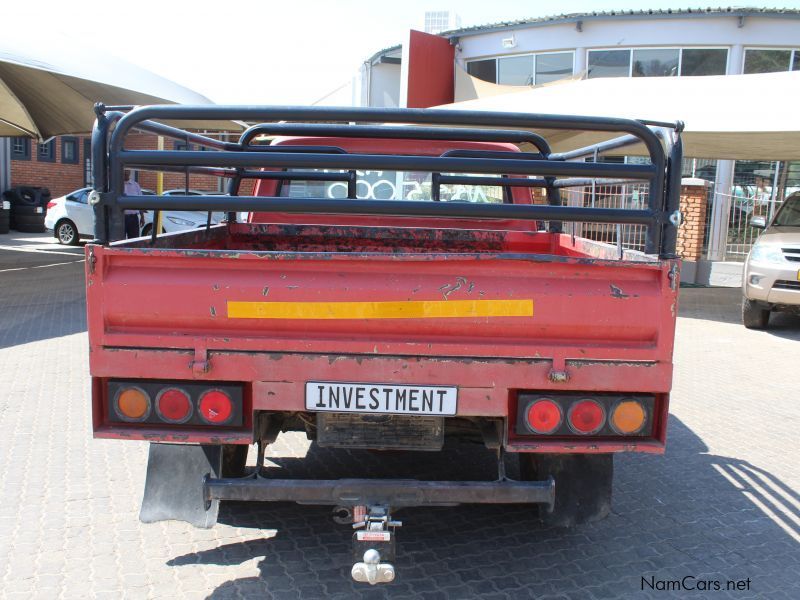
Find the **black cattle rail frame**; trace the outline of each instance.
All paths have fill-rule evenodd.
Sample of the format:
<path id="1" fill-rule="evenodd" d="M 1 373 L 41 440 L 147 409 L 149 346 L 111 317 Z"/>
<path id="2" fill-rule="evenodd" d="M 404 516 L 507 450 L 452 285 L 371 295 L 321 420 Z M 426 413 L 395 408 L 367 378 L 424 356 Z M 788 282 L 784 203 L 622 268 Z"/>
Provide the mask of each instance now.
<path id="1" fill-rule="evenodd" d="M 644 252 L 674 259 L 680 218 L 679 203 L 682 150 L 680 135 L 682 124 L 612 118 L 422 109 L 220 106 L 180 106 L 106 107 L 98 103 L 95 108 L 97 117 L 92 135 L 93 178 L 100 199 L 94 204 L 97 242 L 105 244 L 124 238 L 124 210 L 186 210 L 209 211 L 227 211 L 229 221 L 235 221 L 237 210 L 310 214 L 342 214 L 537 220 L 549 222 L 550 231 L 561 231 L 561 221 L 637 224 L 648 226 Z M 437 156 L 356 154 L 334 146 L 273 146 L 251 143 L 262 135 L 500 142 L 531 145 L 535 152 L 456 150 Z M 230 178 L 229 195 L 131 196 L 124 194 L 124 170 L 128 168 L 185 173 L 187 191 L 190 172 Z M 412 170 L 432 173 L 432 202 L 356 199 L 356 170 Z M 590 185 L 593 178 L 603 178 L 603 183 L 638 181 L 649 183 L 648 208 L 628 209 L 562 206 L 558 189 Z M 483 204 L 464 202 L 438 202 L 442 183 L 473 185 L 483 184 L 546 188 L 548 205 Z M 242 179 L 257 179 L 346 181 L 349 195 L 347 199 L 238 196 Z M 242 132 L 238 142 L 222 141 L 161 123 L 185 120 L 242 121 L 259 123 Z M 570 130 L 620 133 L 614 139 L 566 152 L 553 153 L 546 139 L 532 130 Z M 157 134 L 214 151 L 126 150 L 125 137 L 132 130 Z M 598 154 L 644 143 L 651 164 L 620 164 L 596 162 Z M 335 169 L 343 172 L 300 171 L 296 169 Z"/>

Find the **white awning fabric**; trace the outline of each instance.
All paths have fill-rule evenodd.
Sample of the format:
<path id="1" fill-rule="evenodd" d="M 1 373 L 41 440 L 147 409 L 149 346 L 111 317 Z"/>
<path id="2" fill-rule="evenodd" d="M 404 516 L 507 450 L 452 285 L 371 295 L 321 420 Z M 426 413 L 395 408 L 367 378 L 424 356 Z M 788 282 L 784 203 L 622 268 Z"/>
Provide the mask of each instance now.
<path id="1" fill-rule="evenodd" d="M 756 160 L 800 160 L 800 111 L 797 106 L 800 95 L 800 71 L 779 73 L 723 76 L 675 77 L 605 78 L 576 81 L 485 97 L 438 107 L 447 109 L 515 112 L 631 118 L 658 121 L 683 121 L 686 127 L 683 134 L 684 156 L 698 158 Z M 540 131 L 550 142 L 556 152 L 587 145 L 611 138 L 615 134 L 575 132 L 554 132 Z M 624 154 L 644 154 L 643 147 L 631 147 L 624 150 Z"/>
<path id="2" fill-rule="evenodd" d="M 90 132 L 94 121 L 93 104 L 100 101 L 108 105 L 178 104 L 213 104 L 208 98 L 142 68 L 110 56 L 100 48 L 93 51 L 79 47 L 71 40 L 59 42 L 58 36 L 47 36 L 48 44 L 38 42 L 26 31 L 24 37 L 16 38 L 9 33 L 0 37 L 0 136 L 14 136 L 27 135 L 44 139 L 61 134 Z M 239 130 L 240 126 L 231 122 L 181 122 L 181 126 L 189 128 Z"/>

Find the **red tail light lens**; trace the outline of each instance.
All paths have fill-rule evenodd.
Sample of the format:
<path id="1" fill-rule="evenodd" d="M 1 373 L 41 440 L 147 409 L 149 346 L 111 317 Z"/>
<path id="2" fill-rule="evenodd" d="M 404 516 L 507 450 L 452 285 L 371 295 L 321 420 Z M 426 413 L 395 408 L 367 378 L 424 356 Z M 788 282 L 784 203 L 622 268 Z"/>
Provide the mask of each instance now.
<path id="1" fill-rule="evenodd" d="M 556 430 L 562 423 L 562 411 L 557 403 L 549 399 L 542 399 L 531 404 L 527 411 L 526 418 L 528 426 L 533 432 L 541 434 L 549 434 Z"/>
<path id="2" fill-rule="evenodd" d="M 230 397 L 224 392 L 220 390 L 211 390 L 202 395 L 199 402 L 199 412 L 203 420 L 211 424 L 225 424 L 230 418 L 233 411 L 233 405 Z"/>
<path id="3" fill-rule="evenodd" d="M 57 204 L 56 202 L 50 201 L 46 206 L 46 207 L 48 210 L 56 206 Z"/>
<path id="4" fill-rule="evenodd" d="M 569 411 L 568 418 L 569 424 L 572 430 L 580 434 L 590 434 L 595 433 L 601 429 L 605 422 L 605 411 L 601 405 L 595 400 L 581 400 L 573 404 Z"/>
<path id="5" fill-rule="evenodd" d="M 156 409 L 159 417 L 163 420 L 172 423 L 184 423 L 191 417 L 192 411 L 192 404 L 188 394 L 177 388 L 168 388 L 159 393 L 156 402 Z"/>

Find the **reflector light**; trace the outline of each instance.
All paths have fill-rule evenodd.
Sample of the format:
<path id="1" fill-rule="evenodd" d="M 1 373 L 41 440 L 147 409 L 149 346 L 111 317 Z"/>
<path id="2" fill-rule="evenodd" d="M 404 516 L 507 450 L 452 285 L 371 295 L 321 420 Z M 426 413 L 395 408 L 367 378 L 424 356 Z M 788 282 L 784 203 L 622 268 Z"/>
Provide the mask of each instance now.
<path id="1" fill-rule="evenodd" d="M 156 400 L 156 408 L 158 415 L 162 420 L 173 423 L 182 423 L 188 420 L 191 416 L 192 408 L 192 404 L 187 393 L 177 388 L 168 388 L 159 393 Z"/>
<path id="2" fill-rule="evenodd" d="M 618 433 L 623 435 L 636 433 L 641 429 L 645 422 L 646 418 L 646 412 L 643 406 L 638 401 L 632 400 L 625 400 L 620 402 L 614 407 L 610 421 L 613 429 Z"/>
<path id="3" fill-rule="evenodd" d="M 532 403 L 528 409 L 526 417 L 528 426 L 536 433 L 543 434 L 548 434 L 553 432 L 561 425 L 562 419 L 562 413 L 558 404 L 549 399 L 541 399 Z"/>
<path id="4" fill-rule="evenodd" d="M 150 398 L 142 389 L 135 387 L 121 389 L 116 398 L 115 405 L 116 411 L 123 420 L 132 421 L 144 421 L 149 415 L 151 407 Z"/>
<path id="5" fill-rule="evenodd" d="M 229 420 L 233 411 L 233 406 L 230 398 L 227 394 L 220 390 L 211 390 L 202 395 L 199 402 L 199 411 L 202 418 L 207 422 L 211 424 L 222 424 Z"/>
<path id="6" fill-rule="evenodd" d="M 605 413 L 603 408 L 597 401 L 586 399 L 588 400 L 581 400 L 572 405 L 569 411 L 568 418 L 569 424 L 573 431 L 582 434 L 591 434 L 600 430 L 604 424 L 605 418 Z"/>

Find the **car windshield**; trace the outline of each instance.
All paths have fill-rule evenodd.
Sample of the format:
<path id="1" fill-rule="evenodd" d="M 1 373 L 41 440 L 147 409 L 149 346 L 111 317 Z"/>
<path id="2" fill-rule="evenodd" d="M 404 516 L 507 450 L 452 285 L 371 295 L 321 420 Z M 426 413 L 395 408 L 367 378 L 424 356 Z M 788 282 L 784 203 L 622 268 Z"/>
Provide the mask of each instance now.
<path id="1" fill-rule="evenodd" d="M 773 224 L 773 226 L 800 227 L 800 196 L 795 196 L 786 199 L 783 205 L 775 217 Z"/>
<path id="2" fill-rule="evenodd" d="M 432 200 L 432 173 L 410 172 L 368 171 L 357 171 L 356 198 L 361 199 L 398 200 Z M 455 201 L 479 203 L 504 203 L 503 186 L 446 184 L 440 186 L 440 201 Z M 280 195 L 286 197 L 347 198 L 347 183 L 343 181 L 321 181 L 295 180 L 282 183 Z M 344 172 L 313 169 L 314 172 L 333 172 L 338 174 Z"/>

